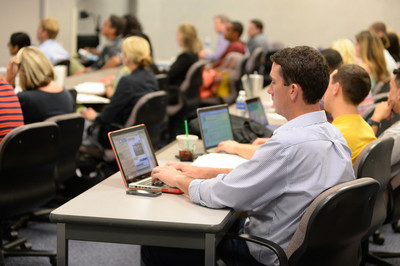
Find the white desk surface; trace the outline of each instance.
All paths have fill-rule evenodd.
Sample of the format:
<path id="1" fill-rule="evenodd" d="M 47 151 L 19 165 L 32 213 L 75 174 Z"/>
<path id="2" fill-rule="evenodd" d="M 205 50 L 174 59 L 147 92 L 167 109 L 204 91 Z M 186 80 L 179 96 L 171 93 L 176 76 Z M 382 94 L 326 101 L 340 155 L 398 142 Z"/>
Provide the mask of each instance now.
<path id="1" fill-rule="evenodd" d="M 115 76 L 121 68 L 120 66 L 118 67 L 102 70 L 93 71 L 89 72 L 79 75 L 75 75 L 69 76 L 65 78 L 64 87 L 67 88 L 73 88 L 77 85 L 84 82 L 97 82 L 102 78 L 113 76 Z"/>
<path id="2" fill-rule="evenodd" d="M 125 194 L 126 189 L 119 171 L 97 185 L 58 208 L 51 213 L 51 221 L 59 223 L 93 223 L 99 225 L 113 224 L 126 227 L 145 227 L 150 226 L 154 227 L 161 226 L 167 228 L 180 228 L 183 230 L 201 230 L 207 232 L 212 232 L 220 230 L 219 225 L 231 211 L 226 209 L 213 209 L 207 208 L 194 204 L 184 195 L 180 195 L 163 193 L 161 196 L 153 198 L 149 197 L 130 195 Z"/>

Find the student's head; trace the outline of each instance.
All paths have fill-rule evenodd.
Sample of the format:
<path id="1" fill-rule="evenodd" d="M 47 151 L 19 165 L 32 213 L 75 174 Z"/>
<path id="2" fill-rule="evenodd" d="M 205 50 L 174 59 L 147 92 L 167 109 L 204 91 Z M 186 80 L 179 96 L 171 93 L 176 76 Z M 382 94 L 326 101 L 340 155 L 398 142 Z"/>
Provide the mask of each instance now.
<path id="1" fill-rule="evenodd" d="M 383 44 L 385 48 L 388 48 L 390 45 L 390 43 L 387 36 L 386 37 L 387 32 L 385 23 L 384 23 L 380 21 L 374 23 L 370 26 L 369 30 L 374 32 L 380 37 Z"/>
<path id="2" fill-rule="evenodd" d="M 140 67 L 145 67 L 149 65 L 152 61 L 152 59 L 150 55 L 150 46 L 149 44 L 144 38 L 136 36 L 132 36 L 127 38 L 123 41 L 122 47 L 123 59 L 125 65 L 132 63 Z"/>
<path id="3" fill-rule="evenodd" d="M 328 47 L 338 51 L 340 54 L 342 58 L 343 62 L 343 64 L 355 64 L 356 62 L 356 54 L 354 44 L 351 40 L 344 38 L 335 41 Z"/>
<path id="4" fill-rule="evenodd" d="M 248 26 L 247 30 L 247 34 L 251 37 L 252 37 L 258 34 L 263 32 L 263 24 L 260 20 L 254 19 L 252 20 L 251 20 Z"/>
<path id="5" fill-rule="evenodd" d="M 227 26 L 225 34 L 225 39 L 226 39 L 232 42 L 235 41 L 239 40 L 241 35 L 243 31 L 243 27 L 241 23 L 236 21 L 235 21 L 227 24 Z"/>
<path id="6" fill-rule="evenodd" d="M 9 44 L 8 42 L 9 50 L 11 55 L 15 55 L 19 50 L 20 49 L 27 46 L 30 46 L 31 44 L 30 38 L 26 33 L 22 32 L 15 32 L 17 33 L 13 33 L 10 37 Z"/>
<path id="7" fill-rule="evenodd" d="M 272 94 L 277 112 L 282 114 L 285 110 L 278 111 L 279 108 L 285 109 L 285 105 L 290 103 L 292 99 L 288 99 L 294 95 L 290 95 L 293 90 L 292 85 L 299 86 L 301 87 L 302 95 L 302 101 L 307 105 L 313 105 L 319 103 L 327 88 L 329 81 L 329 68 L 326 61 L 320 52 L 313 48 L 306 46 L 299 46 L 292 48 L 286 48 L 279 51 L 270 57 L 273 63 L 271 71 L 272 82 L 268 92 Z M 277 106 L 276 102 L 281 100 L 277 98 L 285 98 L 280 107 Z M 275 97 L 275 94 L 280 94 L 281 96 L 283 92 L 283 97 Z"/>
<path id="8" fill-rule="evenodd" d="M 125 28 L 125 23 L 124 19 L 115 15 L 110 15 L 110 16 L 103 24 L 101 28 L 101 33 L 108 39 L 113 39 L 117 37 L 122 34 Z"/>
<path id="9" fill-rule="evenodd" d="M 337 95 L 339 89 L 341 89 L 343 100 L 346 104 L 357 106 L 363 101 L 370 91 L 371 87 L 371 81 L 368 73 L 365 69 L 358 65 L 352 64 L 344 65 L 332 73 L 330 78 L 330 82 L 326 93 L 324 97 L 325 107 L 329 112 L 333 111 L 329 109 L 331 96 L 333 95 Z"/>
<path id="10" fill-rule="evenodd" d="M 218 34 L 220 33 L 224 33 L 226 29 L 226 25 L 230 22 L 230 20 L 228 16 L 224 14 L 221 14 L 214 17 L 214 29 Z"/>
<path id="11" fill-rule="evenodd" d="M 20 49 L 14 59 L 14 64 L 17 66 L 19 74 L 21 88 L 25 90 L 34 90 L 47 85 L 51 82 L 54 78 L 53 66 L 44 54 L 36 47 L 28 46 Z"/>
<path id="12" fill-rule="evenodd" d="M 321 50 L 321 54 L 323 55 L 327 62 L 331 73 L 335 70 L 339 68 L 343 63 L 343 62 L 342 58 L 339 52 L 333 49 L 329 48 Z"/>
<path id="13" fill-rule="evenodd" d="M 390 82 L 390 90 L 388 94 L 388 101 L 392 106 L 393 111 L 397 113 L 400 113 L 400 68 L 398 68 L 392 73 L 394 74 Z"/>
<path id="14" fill-rule="evenodd" d="M 59 23 L 56 18 L 52 17 L 45 17 L 41 19 L 39 24 L 37 33 L 37 37 L 40 42 L 44 42 L 48 39 L 55 39 L 57 36 L 60 29 L 60 27 Z"/>
<path id="15" fill-rule="evenodd" d="M 377 83 L 381 81 L 386 82 L 390 78 L 390 74 L 387 69 L 386 61 L 384 55 L 384 49 L 383 44 L 381 40 L 378 35 L 374 32 L 368 31 L 362 31 L 356 35 L 356 43 L 355 47 L 356 51 L 356 55 L 361 58 L 363 62 L 371 68 L 373 77 Z"/>
<path id="16" fill-rule="evenodd" d="M 198 38 L 197 35 L 197 31 L 195 27 L 192 23 L 187 22 L 182 24 L 178 26 L 177 31 L 177 36 L 176 36 L 178 44 L 182 47 L 184 51 L 192 51 L 196 54 L 200 51 L 202 47 L 201 42 Z"/>
<path id="17" fill-rule="evenodd" d="M 134 16 L 130 14 L 127 14 L 123 16 L 123 18 L 125 21 L 125 26 L 123 34 L 124 38 L 125 37 L 132 34 L 132 32 L 142 32 L 142 26 L 138 19 Z"/>

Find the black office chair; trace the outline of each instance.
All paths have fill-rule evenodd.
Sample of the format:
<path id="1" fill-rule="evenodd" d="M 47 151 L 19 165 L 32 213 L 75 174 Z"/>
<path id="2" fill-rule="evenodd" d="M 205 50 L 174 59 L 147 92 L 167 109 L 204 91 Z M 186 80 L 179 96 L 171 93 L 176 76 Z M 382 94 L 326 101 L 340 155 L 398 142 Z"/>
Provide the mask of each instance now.
<path id="1" fill-rule="evenodd" d="M 371 178 L 362 178 L 337 185 L 321 193 L 311 204 L 307 209 L 302 218 L 298 227 L 285 251 L 280 246 L 273 242 L 254 236 L 243 234 L 228 234 L 226 237 L 241 239 L 265 246 L 274 252 L 282 266 L 291 265 L 299 265 L 316 266 L 359 265 L 360 259 L 360 241 L 368 230 L 372 215 L 379 184 L 377 181 Z"/>
<path id="2" fill-rule="evenodd" d="M 129 117 L 124 125 L 114 125 L 120 129 L 139 124 L 145 124 L 152 142 L 154 148 L 156 149 L 163 145 L 162 140 L 163 142 L 162 135 L 163 131 L 167 129 L 168 120 L 166 111 L 168 99 L 165 91 L 158 91 L 145 94 L 140 98 L 133 108 Z M 81 146 L 80 151 L 84 153 L 89 154 L 94 157 L 105 161 L 106 162 L 115 162 L 115 158 L 112 149 L 103 146 L 95 140 L 91 140 L 97 145 L 94 147 Z"/>
<path id="3" fill-rule="evenodd" d="M 264 51 L 263 47 L 258 47 L 256 48 L 255 48 L 246 61 L 244 72 L 244 73 L 241 74 L 252 74 L 255 72 L 260 73 L 260 68 L 262 64 L 262 57 L 264 53 Z"/>
<path id="4" fill-rule="evenodd" d="M 375 86 L 372 91 L 373 96 L 374 95 L 382 93 L 388 93 L 390 89 L 390 82 L 386 82 L 380 81 L 382 82 L 378 82 Z"/>
<path id="5" fill-rule="evenodd" d="M 76 175 L 77 163 L 77 157 L 79 149 L 82 143 L 82 139 L 84 127 L 84 119 L 81 114 L 75 113 L 68 114 L 64 114 L 51 117 L 45 120 L 55 122 L 59 126 L 60 134 L 60 139 L 61 139 L 59 147 L 60 153 L 56 167 L 56 171 L 55 176 L 56 184 L 59 190 L 62 190 L 64 187 L 64 183 L 71 179 Z"/>
<path id="6" fill-rule="evenodd" d="M 380 188 L 378 192 L 374 208 L 373 216 L 370 227 L 362 242 L 363 259 L 363 263 L 370 262 L 379 265 L 391 265 L 376 256 L 369 251 L 369 239 L 372 235 L 375 239 L 374 241 L 378 242 L 379 233 L 378 229 L 381 227 L 385 220 L 387 215 L 387 203 L 385 199 L 385 191 L 387 188 L 391 178 L 391 154 L 394 142 L 393 138 L 382 138 L 373 141 L 366 146 L 361 152 L 356 159 L 353 166 L 355 172 L 356 178 L 369 177 L 376 179 L 380 184 Z"/>
<path id="7" fill-rule="evenodd" d="M 59 130 L 58 126 L 53 122 L 40 122 L 18 127 L 9 132 L 0 144 L 0 211 L 1 225 L 0 229 L 1 243 L 0 264 L 4 264 L 4 258 L 10 256 L 45 256 L 49 257 L 52 264 L 55 265 L 56 251 L 46 251 L 32 250 L 26 238 L 19 238 L 15 227 L 6 225 L 11 221 L 22 215 L 30 214 L 51 200 L 56 195 L 56 188 L 54 180 L 54 176 L 55 166 L 58 158 Z M 9 242 L 6 242 L 6 236 L 9 236 Z"/>
<path id="8" fill-rule="evenodd" d="M 184 80 L 181 84 L 178 91 L 177 101 L 167 106 L 167 113 L 170 121 L 169 126 L 169 139 L 172 140 L 175 136 L 179 130 L 179 126 L 182 121 L 186 119 L 189 120 L 196 117 L 196 111 L 199 106 L 201 102 L 200 93 L 200 88 L 203 82 L 202 73 L 205 66 L 207 62 L 206 60 L 200 60 L 191 65 L 191 66 L 187 72 Z"/>

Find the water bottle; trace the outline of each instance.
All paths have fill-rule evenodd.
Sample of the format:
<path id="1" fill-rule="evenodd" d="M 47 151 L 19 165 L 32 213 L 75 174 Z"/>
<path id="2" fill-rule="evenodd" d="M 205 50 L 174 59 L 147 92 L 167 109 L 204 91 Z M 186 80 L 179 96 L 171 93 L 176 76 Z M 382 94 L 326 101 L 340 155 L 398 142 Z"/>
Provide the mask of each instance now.
<path id="1" fill-rule="evenodd" d="M 236 100 L 236 111 L 237 115 L 242 117 L 246 117 L 246 106 L 245 102 L 246 98 L 246 92 L 244 90 L 240 90 L 239 93 L 239 94 Z"/>

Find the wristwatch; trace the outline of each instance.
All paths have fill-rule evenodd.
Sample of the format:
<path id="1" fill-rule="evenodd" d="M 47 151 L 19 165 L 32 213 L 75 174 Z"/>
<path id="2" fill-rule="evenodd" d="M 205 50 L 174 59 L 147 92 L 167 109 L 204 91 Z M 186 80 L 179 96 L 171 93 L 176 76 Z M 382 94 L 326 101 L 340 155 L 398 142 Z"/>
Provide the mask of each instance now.
<path id="1" fill-rule="evenodd" d="M 375 121 L 371 119 L 368 119 L 367 123 L 371 126 L 375 126 L 379 127 L 380 123 L 380 122 Z"/>

